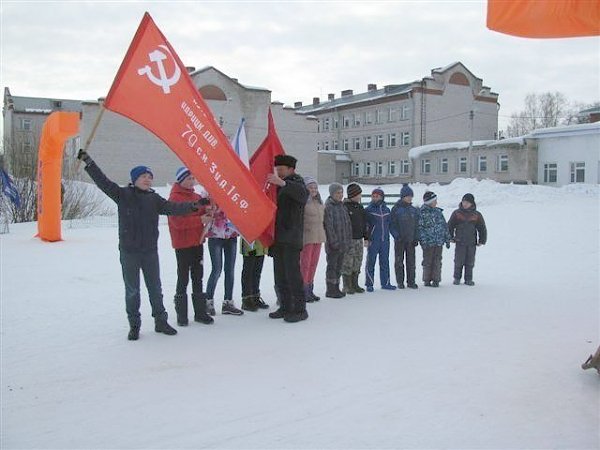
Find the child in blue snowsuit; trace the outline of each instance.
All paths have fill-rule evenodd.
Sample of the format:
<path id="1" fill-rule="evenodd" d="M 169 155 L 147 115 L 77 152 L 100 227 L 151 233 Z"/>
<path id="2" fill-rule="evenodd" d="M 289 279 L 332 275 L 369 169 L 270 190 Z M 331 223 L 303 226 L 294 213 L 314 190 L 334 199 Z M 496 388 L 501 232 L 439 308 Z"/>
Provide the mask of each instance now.
<path id="1" fill-rule="evenodd" d="M 377 257 L 379 257 L 380 280 L 382 289 L 395 290 L 396 286 L 390 284 L 389 256 L 390 238 L 390 210 L 386 205 L 384 201 L 385 196 L 384 192 L 381 188 L 377 188 L 372 191 L 371 196 L 372 200 L 365 210 L 367 219 L 367 226 L 369 235 L 366 266 L 366 286 L 368 292 L 373 292 L 375 265 Z"/>

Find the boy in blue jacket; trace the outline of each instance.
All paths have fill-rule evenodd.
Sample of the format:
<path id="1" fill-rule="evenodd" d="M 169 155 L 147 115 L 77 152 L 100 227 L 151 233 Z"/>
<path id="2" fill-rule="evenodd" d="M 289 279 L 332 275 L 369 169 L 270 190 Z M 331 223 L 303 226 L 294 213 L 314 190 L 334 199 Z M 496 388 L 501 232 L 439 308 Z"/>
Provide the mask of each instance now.
<path id="1" fill-rule="evenodd" d="M 403 290 L 404 284 L 405 267 L 406 269 L 406 279 L 408 288 L 417 289 L 418 287 L 415 281 L 415 275 L 416 267 L 415 258 L 416 248 L 418 244 L 418 232 L 419 210 L 412 205 L 414 193 L 408 184 L 404 184 L 400 193 L 400 199 L 394 206 L 391 211 L 391 216 L 390 231 L 394 239 L 395 261 L 394 265 L 398 287 Z M 406 265 L 403 263 L 406 259 Z"/>
<path id="2" fill-rule="evenodd" d="M 131 183 L 126 187 L 121 187 L 106 177 L 99 167 L 85 151 L 80 150 L 77 157 L 85 163 L 85 170 L 99 188 L 118 205 L 119 247 L 120 259 L 125 287 L 125 302 L 130 328 L 128 340 L 138 340 L 141 325 L 140 306 L 140 270 L 143 274 L 152 308 L 152 315 L 155 321 L 155 332 L 173 336 L 178 332 L 167 323 L 168 316 L 164 306 L 160 276 L 157 244 L 159 233 L 158 226 L 159 214 L 168 215 L 184 215 L 198 210 L 198 202 L 169 202 L 152 189 L 153 174 L 147 166 L 136 166 L 130 171 Z"/>
<path id="3" fill-rule="evenodd" d="M 367 219 L 367 226 L 369 235 L 366 266 L 366 286 L 368 292 L 373 292 L 375 264 L 378 256 L 379 258 L 380 278 L 382 289 L 391 290 L 395 290 L 396 286 L 390 284 L 389 261 L 389 243 L 390 210 L 386 205 L 384 201 L 385 196 L 384 192 L 381 188 L 377 188 L 372 191 L 371 196 L 372 200 L 365 210 Z"/>

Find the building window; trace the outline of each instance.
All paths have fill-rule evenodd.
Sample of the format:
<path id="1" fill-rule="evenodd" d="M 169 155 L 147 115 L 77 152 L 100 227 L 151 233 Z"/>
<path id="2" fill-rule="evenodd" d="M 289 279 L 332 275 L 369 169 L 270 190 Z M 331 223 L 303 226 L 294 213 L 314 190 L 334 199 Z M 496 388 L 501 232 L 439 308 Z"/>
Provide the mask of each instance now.
<path id="1" fill-rule="evenodd" d="M 389 161 L 388 164 L 388 175 L 391 176 L 395 176 L 396 174 L 396 162 L 394 161 Z"/>
<path id="2" fill-rule="evenodd" d="M 383 166 L 384 166 L 383 162 L 377 162 L 376 165 L 376 175 L 379 177 L 383 176 Z"/>
<path id="3" fill-rule="evenodd" d="M 396 109 L 392 107 L 391 107 L 389 108 L 388 109 L 388 122 L 392 122 L 396 121 Z"/>
<path id="4" fill-rule="evenodd" d="M 350 151 L 349 150 L 349 141 L 348 139 L 344 139 L 343 142 L 343 150 L 346 152 Z"/>
<path id="5" fill-rule="evenodd" d="M 361 148 L 360 146 L 361 138 L 357 137 L 355 138 L 353 138 L 353 149 L 356 150 L 360 150 Z"/>
<path id="6" fill-rule="evenodd" d="M 373 115 L 371 111 L 365 113 L 365 125 L 369 125 L 373 123 Z"/>
<path id="7" fill-rule="evenodd" d="M 368 150 L 372 149 L 372 138 L 371 136 L 367 136 L 366 138 L 365 136 L 365 149 Z"/>
<path id="8" fill-rule="evenodd" d="M 556 183 L 557 181 L 557 163 L 547 163 L 545 164 L 544 165 L 544 182 L 547 183 Z"/>
<path id="9" fill-rule="evenodd" d="M 31 131 L 32 129 L 32 120 L 29 118 L 21 118 L 20 121 L 20 129 L 24 131 Z"/>
<path id="10" fill-rule="evenodd" d="M 439 161 L 439 167 L 440 173 L 448 173 L 449 164 L 448 163 L 448 158 L 440 158 Z"/>
<path id="11" fill-rule="evenodd" d="M 487 170 L 487 157 L 485 156 L 479 156 L 478 159 L 478 171 L 481 172 L 486 172 Z"/>
<path id="12" fill-rule="evenodd" d="M 350 126 L 350 117 L 344 115 L 342 118 L 343 124 L 343 128 L 349 128 Z"/>
<path id="13" fill-rule="evenodd" d="M 331 120 L 333 120 L 333 128 L 337 130 L 339 127 L 339 121 L 338 117 L 335 117 Z"/>
<path id="14" fill-rule="evenodd" d="M 458 172 L 462 173 L 466 173 L 467 171 L 467 157 L 459 157 L 458 160 L 457 166 L 458 168 Z"/>
<path id="15" fill-rule="evenodd" d="M 335 139 L 334 141 L 333 139 L 332 146 L 333 150 L 339 150 L 339 143 L 337 139 Z"/>
<path id="16" fill-rule="evenodd" d="M 319 142 L 317 142 L 317 151 L 320 151 L 321 149 L 321 143 Z"/>
<path id="17" fill-rule="evenodd" d="M 571 183 L 585 183 L 585 162 L 570 162 L 571 179 Z"/>
<path id="18" fill-rule="evenodd" d="M 30 138 L 28 137 L 26 137 L 22 143 L 22 152 L 25 153 L 31 153 L 33 149 L 33 144 Z"/>
<path id="19" fill-rule="evenodd" d="M 384 144 L 384 140 L 383 135 L 377 135 L 376 138 L 376 148 L 383 148 Z"/>
<path id="20" fill-rule="evenodd" d="M 376 110 L 375 115 L 376 113 L 376 119 L 375 123 L 378 124 L 384 123 L 383 122 L 383 111 L 379 110 Z"/>
<path id="21" fill-rule="evenodd" d="M 321 132 L 321 121 L 319 118 L 317 121 L 317 132 Z"/>
<path id="22" fill-rule="evenodd" d="M 408 160 L 401 160 L 400 163 L 400 173 L 403 174 L 409 174 L 410 172 L 410 161 Z"/>
<path id="23" fill-rule="evenodd" d="M 498 171 L 501 172 L 507 172 L 508 170 L 508 155 L 500 155 L 499 154 L 497 163 Z"/>
<path id="24" fill-rule="evenodd" d="M 421 173 L 423 174 L 427 174 L 431 173 L 431 163 L 429 159 L 425 159 L 421 160 Z"/>
<path id="25" fill-rule="evenodd" d="M 410 146 L 410 132 L 402 132 L 401 135 L 401 145 L 404 146 Z"/>
<path id="26" fill-rule="evenodd" d="M 352 172 L 353 176 L 358 177 L 360 174 L 360 163 L 353 163 L 352 168 Z"/>
<path id="27" fill-rule="evenodd" d="M 354 116 L 354 127 L 360 127 L 361 125 L 361 114 L 359 113 L 355 113 Z"/>
<path id="28" fill-rule="evenodd" d="M 387 135 L 388 139 L 388 147 L 395 147 L 396 145 L 396 133 L 391 133 Z"/>
<path id="29" fill-rule="evenodd" d="M 329 141 L 324 141 L 323 145 L 323 149 L 327 151 L 327 150 L 331 149 L 329 147 Z"/>
<path id="30" fill-rule="evenodd" d="M 323 131 L 328 131 L 330 128 L 330 117 L 329 119 L 328 117 L 324 119 Z"/>
<path id="31" fill-rule="evenodd" d="M 405 120 L 409 119 L 409 112 L 410 110 L 409 105 L 405 104 L 406 105 L 402 105 L 400 109 L 400 120 Z"/>
<path id="32" fill-rule="evenodd" d="M 364 166 L 364 176 L 369 177 L 372 175 L 371 168 L 371 162 L 366 162 Z"/>

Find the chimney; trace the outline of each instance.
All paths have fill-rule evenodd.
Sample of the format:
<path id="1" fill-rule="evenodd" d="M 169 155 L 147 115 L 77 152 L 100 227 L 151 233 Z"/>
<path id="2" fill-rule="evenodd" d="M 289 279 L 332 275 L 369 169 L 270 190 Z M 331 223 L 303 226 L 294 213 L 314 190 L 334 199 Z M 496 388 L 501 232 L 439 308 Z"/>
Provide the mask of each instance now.
<path id="1" fill-rule="evenodd" d="M 377 85 L 375 84 L 368 84 L 368 89 L 369 93 L 371 91 L 376 91 L 377 89 Z"/>
<path id="2" fill-rule="evenodd" d="M 191 73 L 195 71 L 197 69 L 193 66 L 186 66 L 186 69 L 188 73 Z"/>
<path id="3" fill-rule="evenodd" d="M 302 102 L 300 101 L 298 101 L 294 103 L 294 108 L 301 108 L 302 106 Z"/>
<path id="4" fill-rule="evenodd" d="M 330 93 L 329 95 L 328 93 L 328 100 L 331 101 L 335 99 L 335 95 L 334 93 Z"/>
<path id="5" fill-rule="evenodd" d="M 353 90 L 345 90 L 341 92 L 341 95 L 342 97 L 351 96 L 353 95 Z"/>
<path id="6" fill-rule="evenodd" d="M 314 97 L 313 100 L 313 106 L 315 106 L 319 105 L 320 101 L 319 97 Z"/>

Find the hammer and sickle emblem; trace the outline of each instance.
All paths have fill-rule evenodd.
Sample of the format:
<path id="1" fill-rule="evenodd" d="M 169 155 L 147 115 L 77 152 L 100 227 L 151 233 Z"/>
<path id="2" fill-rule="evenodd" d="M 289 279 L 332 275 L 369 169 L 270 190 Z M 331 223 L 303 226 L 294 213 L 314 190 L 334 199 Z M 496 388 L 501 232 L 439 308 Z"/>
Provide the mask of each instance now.
<path id="1" fill-rule="evenodd" d="M 167 77 L 166 71 L 163 62 L 167 57 L 172 55 L 168 48 L 164 45 L 159 45 L 159 47 L 163 48 L 167 54 L 158 49 L 155 50 L 148 55 L 151 62 L 155 62 L 158 67 L 159 76 L 157 77 L 153 74 L 151 66 L 147 65 L 142 68 L 138 69 L 138 75 L 146 75 L 151 82 L 162 87 L 164 94 L 169 94 L 171 91 L 170 87 L 178 82 L 181 74 L 181 71 L 177 63 L 174 60 L 175 71 L 171 77 Z"/>

